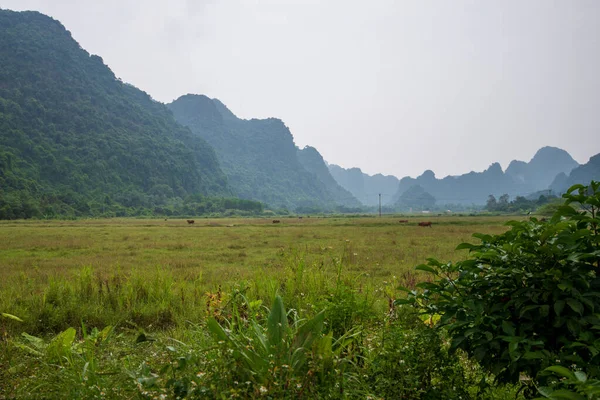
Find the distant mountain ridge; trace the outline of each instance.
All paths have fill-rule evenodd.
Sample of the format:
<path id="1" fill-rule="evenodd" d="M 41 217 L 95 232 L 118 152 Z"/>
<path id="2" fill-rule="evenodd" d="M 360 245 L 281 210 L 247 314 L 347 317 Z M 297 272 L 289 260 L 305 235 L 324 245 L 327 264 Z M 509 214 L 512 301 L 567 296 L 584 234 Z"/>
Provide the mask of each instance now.
<path id="1" fill-rule="evenodd" d="M 600 181 L 600 153 L 591 157 L 586 164 L 583 164 L 572 170 L 568 175 L 564 173 L 558 174 L 550 186 L 551 190 L 557 193 L 563 193 L 570 187 L 576 184 L 582 184 L 587 185 L 592 180 Z"/>
<path id="2" fill-rule="evenodd" d="M 321 154 L 313 147 L 309 146 L 306 146 L 302 149 L 298 149 L 297 152 L 298 159 L 307 171 L 312 174 L 328 188 L 334 199 L 340 205 L 351 208 L 360 208 L 362 205 L 351 193 L 338 184 L 331 174 L 329 169 Z"/>
<path id="3" fill-rule="evenodd" d="M 203 95 L 194 95 L 188 94 L 181 97 L 168 105 L 178 122 L 190 128 L 195 134 L 204 139 L 214 147 L 223 169 L 235 194 L 243 198 L 263 201 L 271 206 L 305 210 L 316 209 L 333 209 L 340 204 L 353 204 L 351 199 L 340 201 L 345 195 L 336 186 L 332 186 L 335 182 L 322 183 L 321 179 L 327 180 L 321 171 L 309 173 L 298 159 L 298 150 L 289 130 L 281 120 L 273 118 L 263 120 L 255 119 L 247 120 L 239 119 L 221 102 Z"/>
<path id="4" fill-rule="evenodd" d="M 579 165 L 566 151 L 558 148 L 548 146 L 539 149 L 529 163 L 513 160 L 506 169 L 505 174 L 511 176 L 516 183 L 523 184 L 526 188 L 525 190 L 533 192 L 548 189 L 558 174 L 563 173 L 567 174 Z"/>
<path id="5" fill-rule="evenodd" d="M 503 194 L 524 196 L 542 190 L 548 190 L 551 184 L 559 173 L 568 173 L 579 165 L 567 152 L 561 149 L 547 146 L 538 150 L 532 159 L 528 162 L 513 160 L 504 173 L 499 163 L 494 163 L 487 169 L 482 172 L 472 172 L 458 176 L 449 176 L 442 179 L 437 179 L 432 171 L 426 171 L 420 176 L 416 178 L 405 177 L 401 179 L 398 189 L 393 199 L 393 203 L 397 203 L 404 192 L 413 186 L 418 185 L 435 197 L 438 205 L 449 204 L 467 205 L 472 204 L 485 204 L 489 195 L 499 196 Z"/>
<path id="6" fill-rule="evenodd" d="M 383 194 L 382 203 L 385 204 L 391 201 L 391 196 L 397 192 L 398 185 L 400 181 L 396 176 L 378 174 L 374 175 L 369 175 L 365 173 L 359 168 L 351 168 L 347 169 L 331 163 L 328 167 L 331 174 L 334 178 L 342 187 L 348 191 L 363 204 L 367 206 L 376 206 L 379 202 L 379 194 Z"/>
<path id="7" fill-rule="evenodd" d="M 436 204 L 458 204 L 462 205 L 477 204 L 485 204 L 489 195 L 500 196 L 504 194 L 524 196 L 542 190 L 548 190 L 551 184 L 558 174 L 567 173 L 579 165 L 566 151 L 553 147 L 543 147 L 537 151 L 533 158 L 528 162 L 513 160 L 504 173 L 499 163 L 494 163 L 487 169 L 482 172 L 472 172 L 458 176 L 449 176 L 442 179 L 437 179 L 432 171 L 426 171 L 420 176 L 416 178 L 405 177 L 400 180 L 399 186 L 392 203 L 397 203 L 403 193 L 411 187 L 417 185 L 436 198 Z"/>

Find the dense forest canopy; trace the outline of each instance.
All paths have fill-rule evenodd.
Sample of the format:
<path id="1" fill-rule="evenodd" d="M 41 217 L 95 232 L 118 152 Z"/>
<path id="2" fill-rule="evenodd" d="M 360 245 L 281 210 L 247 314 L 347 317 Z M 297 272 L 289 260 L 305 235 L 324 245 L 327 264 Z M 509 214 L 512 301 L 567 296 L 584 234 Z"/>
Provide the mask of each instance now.
<path id="1" fill-rule="evenodd" d="M 74 215 L 94 215 L 111 210 L 121 215 L 136 213 L 134 209 L 173 206 L 192 194 L 215 196 L 231 195 L 225 176 L 221 170 L 213 150 L 206 142 L 177 123 L 167 108 L 136 88 L 120 81 L 98 56 L 87 54 L 59 22 L 36 12 L 14 12 L 0 9 L 0 166 L 0 218 L 25 218 L 35 216 Z"/>

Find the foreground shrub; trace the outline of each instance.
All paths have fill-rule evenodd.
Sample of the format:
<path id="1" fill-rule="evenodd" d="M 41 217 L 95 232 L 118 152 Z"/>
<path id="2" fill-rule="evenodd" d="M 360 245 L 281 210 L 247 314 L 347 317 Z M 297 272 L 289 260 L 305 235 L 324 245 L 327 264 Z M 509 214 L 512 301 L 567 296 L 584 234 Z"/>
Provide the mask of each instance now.
<path id="1" fill-rule="evenodd" d="M 480 245 L 460 244 L 457 249 L 470 249 L 471 259 L 455 263 L 442 263 L 434 259 L 416 268 L 435 275 L 435 282 L 418 284 L 422 292 L 411 291 L 407 300 L 401 300 L 396 303 L 409 303 L 419 307 L 428 315 L 440 315 L 439 326 L 444 326 L 452 339 L 451 348 L 463 350 L 499 381 L 517 383 L 524 378 L 530 378 L 543 384 L 548 376 L 539 374 L 542 370 L 555 364 L 571 366 L 586 370 L 589 377 L 600 378 L 600 340 L 595 333 L 600 327 L 600 319 L 596 313 L 600 308 L 600 238 L 599 232 L 600 183 L 592 182 L 590 186 L 575 185 L 564 196 L 566 201 L 548 222 L 535 220 L 509 222 L 510 230 L 503 234 L 494 236 L 475 234 L 481 241 Z M 527 395 L 533 395 L 534 391 L 531 387 Z"/>
<path id="2" fill-rule="evenodd" d="M 210 398 L 225 398 L 230 397 L 253 398 L 264 396 L 268 398 L 316 398 L 326 395 L 336 397 L 343 395 L 346 377 L 344 365 L 350 358 L 356 332 L 350 332 L 337 340 L 333 340 L 333 334 L 324 334 L 324 312 L 319 313 L 309 320 L 300 319 L 294 312 L 286 312 L 282 298 L 277 296 L 265 320 L 252 318 L 244 322 L 237 317 L 219 322 L 213 318 L 209 319 L 206 326 L 213 340 L 212 346 L 204 342 L 199 349 L 186 351 L 181 355 L 174 347 L 175 361 L 168 365 L 155 375 L 146 370 L 138 380 L 148 389 L 166 387 L 175 397 Z"/>
<path id="3" fill-rule="evenodd" d="M 385 399 L 466 399 L 470 398 L 467 389 L 474 382 L 469 382 L 460 359 L 455 355 L 449 354 L 447 348 L 443 343 L 437 331 L 424 324 L 414 311 L 406 309 L 400 309 L 398 316 L 392 318 L 389 324 L 382 331 L 381 343 L 373 352 L 372 360 L 365 375 L 374 394 Z"/>

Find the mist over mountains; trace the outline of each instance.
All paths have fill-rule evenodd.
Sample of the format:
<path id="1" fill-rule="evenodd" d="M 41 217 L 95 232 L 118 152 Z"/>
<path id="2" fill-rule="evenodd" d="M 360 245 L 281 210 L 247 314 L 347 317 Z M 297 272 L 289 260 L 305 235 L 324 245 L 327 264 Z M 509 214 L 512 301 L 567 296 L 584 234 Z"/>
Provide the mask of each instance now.
<path id="1" fill-rule="evenodd" d="M 600 155 L 592 157 L 586 165 L 580 165 L 564 150 L 551 147 L 541 148 L 529 162 L 513 161 L 504 172 L 497 162 L 484 171 L 438 179 L 430 169 L 416 178 L 364 174 L 359 167 L 346 169 L 326 162 L 315 147 L 298 148 L 288 127 L 279 118 L 241 120 L 221 102 L 203 95 L 184 95 L 167 105 L 153 100 L 150 95 L 118 79 L 100 57 L 86 53 L 58 21 L 36 12 L 0 11 L 0 219 L 38 217 L 101 215 L 197 215 L 214 210 L 216 202 L 227 208 L 257 212 L 266 207 L 285 212 L 354 212 L 378 206 L 379 198 L 391 209 L 438 207 L 448 204 L 483 205 L 489 195 L 525 195 L 545 190 L 560 193 L 574 183 L 588 183 L 592 179 L 600 179 Z M 247 202 L 208 200 L 238 197 Z"/>
<path id="2" fill-rule="evenodd" d="M 458 176 L 449 176 L 438 180 L 432 170 L 425 171 L 421 176 L 414 178 L 406 177 L 401 179 L 398 189 L 392 200 L 391 204 L 396 204 L 403 193 L 413 186 L 418 185 L 434 197 L 438 205 L 449 204 L 465 205 L 476 204 L 484 204 L 489 195 L 500 196 L 507 193 L 511 196 L 525 196 L 531 193 L 551 189 L 550 186 L 558 174 L 568 174 L 579 165 L 566 151 L 552 147 L 544 147 L 537 151 L 529 162 L 513 160 L 504 172 L 499 163 L 494 163 L 487 169 L 482 172 L 472 172 Z"/>

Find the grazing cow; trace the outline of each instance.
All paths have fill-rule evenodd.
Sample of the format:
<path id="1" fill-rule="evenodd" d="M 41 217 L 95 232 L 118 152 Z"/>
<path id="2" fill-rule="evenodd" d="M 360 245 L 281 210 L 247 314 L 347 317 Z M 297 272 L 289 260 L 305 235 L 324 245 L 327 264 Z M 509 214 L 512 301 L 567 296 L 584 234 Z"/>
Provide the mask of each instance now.
<path id="1" fill-rule="evenodd" d="M 273 220 L 272 223 L 275 224 L 280 223 L 280 220 Z"/>
<path id="2" fill-rule="evenodd" d="M 432 222 L 426 221 L 428 222 L 420 222 L 419 221 L 418 226 L 425 227 L 432 227 Z"/>
<path id="3" fill-rule="evenodd" d="M 187 220 L 187 223 L 190 224 L 194 224 L 195 221 L 193 220 Z"/>
<path id="4" fill-rule="evenodd" d="M 405 219 L 406 220 L 399 220 L 399 223 L 406 223 L 409 221 Z"/>

